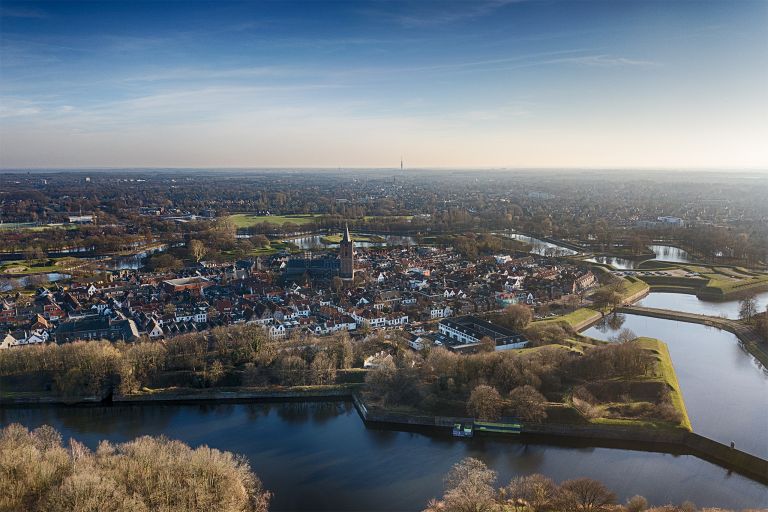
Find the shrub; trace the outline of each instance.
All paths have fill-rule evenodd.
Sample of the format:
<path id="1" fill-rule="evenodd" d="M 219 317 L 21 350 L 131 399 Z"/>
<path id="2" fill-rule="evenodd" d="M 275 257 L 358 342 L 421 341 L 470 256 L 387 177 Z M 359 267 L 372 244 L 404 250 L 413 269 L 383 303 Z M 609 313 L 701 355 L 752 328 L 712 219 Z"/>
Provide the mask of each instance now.
<path id="1" fill-rule="evenodd" d="M 79 442 L 71 439 L 69 449 L 62 447 L 60 434 L 47 425 L 31 432 L 17 424 L 11 424 L 0 432 L 0 510 L 57 511 L 157 511 L 164 512 L 189 511 L 266 512 L 271 494 L 263 489 L 260 480 L 255 476 L 244 458 L 204 446 L 194 449 L 183 443 L 165 438 L 141 437 L 129 442 L 114 445 L 103 441 L 94 453 Z"/>

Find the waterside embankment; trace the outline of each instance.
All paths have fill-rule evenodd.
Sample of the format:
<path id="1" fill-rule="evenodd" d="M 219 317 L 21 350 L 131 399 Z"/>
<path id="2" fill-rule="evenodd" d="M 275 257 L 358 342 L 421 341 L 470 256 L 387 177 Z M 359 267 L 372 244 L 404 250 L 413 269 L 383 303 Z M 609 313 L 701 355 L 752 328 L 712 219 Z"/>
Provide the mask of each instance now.
<path id="1" fill-rule="evenodd" d="M 700 324 L 718 328 L 732 333 L 744 344 L 751 354 L 755 356 L 764 367 L 768 368 L 768 348 L 753 328 L 742 321 L 719 317 L 676 311 L 638 306 L 626 306 L 617 309 L 617 312 L 677 321 Z"/>
<path id="2" fill-rule="evenodd" d="M 575 442 L 584 442 L 589 445 L 602 446 L 677 454 L 687 454 L 695 456 L 768 485 L 768 461 L 683 429 L 661 429 L 627 428 L 610 425 L 543 424 L 523 424 L 522 435 L 504 435 L 509 438 L 542 443 Z M 176 389 L 132 395 L 115 395 L 107 397 L 102 404 L 147 405 L 166 403 L 193 403 L 213 402 L 218 403 L 260 401 L 306 401 L 351 400 L 362 420 L 368 425 L 408 431 L 415 429 L 448 433 L 455 422 L 470 423 L 473 418 L 401 414 L 384 410 L 370 408 L 359 394 L 356 385 L 339 386 L 312 386 L 296 388 L 273 389 Z M 12 403 L 5 401 L 4 406 L 68 406 L 59 400 L 50 397 L 48 400 L 18 400 Z M 77 405 L 90 406 L 98 404 L 98 397 L 85 397 Z M 480 435 L 503 435 L 481 433 Z"/>

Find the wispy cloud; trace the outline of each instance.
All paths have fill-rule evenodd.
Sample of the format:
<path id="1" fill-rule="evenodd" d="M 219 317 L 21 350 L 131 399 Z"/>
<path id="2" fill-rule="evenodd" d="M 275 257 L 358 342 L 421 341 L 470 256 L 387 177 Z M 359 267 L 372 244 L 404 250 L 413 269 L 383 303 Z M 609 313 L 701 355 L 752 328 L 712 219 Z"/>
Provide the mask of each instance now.
<path id="1" fill-rule="evenodd" d="M 257 67 L 241 67 L 217 69 L 202 67 L 190 67 L 158 70 L 129 76 L 121 80 L 127 82 L 150 82 L 188 80 L 210 80 L 267 77 L 280 77 L 306 75 L 306 72 L 302 72 L 299 68 L 282 66 L 259 66 Z"/>
<path id="2" fill-rule="evenodd" d="M 0 118 L 25 117 L 34 116 L 42 112 L 42 108 L 37 103 L 30 101 L 16 98 L 0 97 Z"/>
<path id="3" fill-rule="evenodd" d="M 392 14 L 388 16 L 404 27 L 418 27 L 444 25 L 486 16 L 501 8 L 511 4 L 523 2 L 528 0 L 477 0 L 472 2 L 458 2 L 447 1 L 434 3 L 428 2 L 421 4 L 416 4 L 417 8 L 405 13 Z"/>
<path id="4" fill-rule="evenodd" d="M 0 7 L 0 18 L 2 17 L 29 18 L 47 18 L 47 13 L 41 9 L 35 8 Z"/>
<path id="5" fill-rule="evenodd" d="M 647 67 L 658 66 L 661 64 L 653 61 L 633 59 L 622 57 L 617 57 L 606 55 L 584 55 L 586 56 L 567 57 L 549 60 L 547 63 L 556 64 L 573 64 L 600 67 L 615 67 L 636 66 Z"/>

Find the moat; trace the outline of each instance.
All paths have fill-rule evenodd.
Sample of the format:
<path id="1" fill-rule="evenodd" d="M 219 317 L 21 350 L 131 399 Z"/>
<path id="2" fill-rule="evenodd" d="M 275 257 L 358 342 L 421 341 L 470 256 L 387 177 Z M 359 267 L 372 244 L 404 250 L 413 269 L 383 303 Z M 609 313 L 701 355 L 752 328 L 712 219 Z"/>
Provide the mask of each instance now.
<path id="1" fill-rule="evenodd" d="M 0 409 L 0 423 L 19 422 L 30 427 L 50 423 L 68 437 L 73 435 L 95 449 L 100 439 L 123 441 L 142 435 L 164 435 L 196 445 L 202 444 L 244 454 L 267 487 L 275 493 L 272 510 L 420 510 L 429 499 L 442 493 L 442 478 L 452 465 L 467 456 L 480 458 L 499 473 L 500 483 L 520 474 L 543 473 L 558 480 L 587 476 L 602 480 L 624 498 L 640 493 L 654 503 L 679 502 L 694 497 L 697 503 L 734 508 L 768 506 L 768 492 L 763 485 L 692 456 L 675 455 L 581 445 L 524 444 L 513 440 L 481 437 L 459 441 L 448 434 L 399 432 L 366 427 L 350 402 L 292 403 L 165 405 L 126 405 L 103 407 L 48 407 Z"/>

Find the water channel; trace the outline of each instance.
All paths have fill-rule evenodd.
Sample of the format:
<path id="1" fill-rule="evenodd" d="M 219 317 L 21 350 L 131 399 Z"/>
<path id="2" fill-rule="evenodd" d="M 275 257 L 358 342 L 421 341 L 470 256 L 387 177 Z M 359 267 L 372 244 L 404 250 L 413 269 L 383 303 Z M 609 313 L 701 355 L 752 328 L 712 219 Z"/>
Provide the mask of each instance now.
<path id="1" fill-rule="evenodd" d="M 738 448 L 762 457 L 768 457 L 768 374 L 755 358 L 742 347 L 737 337 L 729 332 L 701 325 L 628 314 L 623 316 L 621 325 L 600 324 L 585 330 L 582 334 L 598 339 L 608 340 L 622 329 L 631 329 L 636 335 L 657 338 L 667 343 L 694 431 L 726 444 L 734 441 Z"/>
<path id="2" fill-rule="evenodd" d="M 694 261 L 685 250 L 676 247 L 665 245 L 650 245 L 648 248 L 655 252 L 655 257 L 649 259 L 664 261 L 683 263 L 691 263 Z M 590 262 L 606 264 L 611 264 L 616 270 L 629 270 L 637 268 L 641 262 L 646 260 L 636 260 L 625 258 L 610 256 L 595 256 L 584 260 Z"/>
<path id="3" fill-rule="evenodd" d="M 530 253 L 544 256 L 550 254 L 560 256 L 569 256 L 577 254 L 575 250 L 523 234 L 515 233 L 504 233 L 503 236 L 524 242 L 532 246 Z"/>
<path id="4" fill-rule="evenodd" d="M 386 240 L 383 242 L 365 242 L 355 241 L 355 246 L 364 248 L 369 247 L 404 246 L 411 246 L 416 244 L 415 239 L 409 236 L 389 235 L 371 235 L 374 236 L 381 236 Z M 330 243 L 326 243 L 322 241 L 325 235 L 308 235 L 306 236 L 285 240 L 297 245 L 301 250 L 320 249 L 339 246 L 338 244 Z M 352 238 L 354 239 L 357 234 L 352 234 Z M 359 234 L 361 236 L 368 236 L 365 234 Z"/>
<path id="5" fill-rule="evenodd" d="M 121 442 L 144 434 L 174 437 L 196 446 L 203 444 L 244 454 L 267 488 L 275 493 L 271 510 L 355 511 L 416 511 L 442 492 L 442 478 L 452 465 L 468 455 L 482 460 L 498 472 L 501 484 L 520 474 L 544 473 L 557 480 L 587 476 L 606 482 L 623 500 L 638 493 L 645 496 L 653 503 L 681 502 L 692 497 L 698 504 L 736 508 L 768 506 L 768 490 L 761 484 L 691 456 L 573 445 L 559 446 L 485 438 L 458 440 L 447 434 L 423 434 L 366 428 L 350 402 L 289 403 L 114 406 L 110 407 L 47 407 L 0 409 L 0 423 L 19 422 L 30 427 L 50 423 L 67 437 L 75 436 L 94 449 L 101 438 Z"/>
<path id="6" fill-rule="evenodd" d="M 713 316 L 722 316 L 733 319 L 739 319 L 740 299 L 733 299 L 722 301 L 711 301 L 703 300 L 694 295 L 674 293 L 652 292 L 636 303 L 636 305 L 654 308 Z M 756 302 L 758 312 L 764 312 L 768 306 L 768 291 L 752 295 Z"/>

